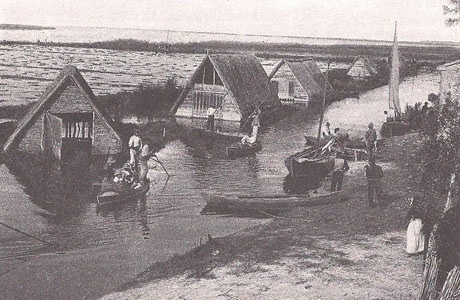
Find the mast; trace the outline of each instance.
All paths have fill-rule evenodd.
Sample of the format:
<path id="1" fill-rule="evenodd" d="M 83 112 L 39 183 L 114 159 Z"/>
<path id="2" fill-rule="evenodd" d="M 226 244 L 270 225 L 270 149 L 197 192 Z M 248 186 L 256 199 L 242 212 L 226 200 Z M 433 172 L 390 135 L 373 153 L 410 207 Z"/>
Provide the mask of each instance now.
<path id="1" fill-rule="evenodd" d="M 319 126 L 318 132 L 317 143 L 317 147 L 319 150 L 320 146 L 321 132 L 323 119 L 324 115 L 325 105 L 326 92 L 328 79 L 328 74 L 330 65 L 330 61 L 328 61 L 327 69 L 325 77 L 324 89 L 323 93 L 323 97 L 321 111 Z"/>
<path id="2" fill-rule="evenodd" d="M 394 109 L 394 115 L 395 119 L 399 119 L 401 116 L 401 109 L 399 99 L 399 56 L 397 40 L 397 22 L 396 20 L 395 25 L 394 41 L 393 44 L 391 58 L 390 76 L 389 85 L 389 105 L 390 111 Z"/>

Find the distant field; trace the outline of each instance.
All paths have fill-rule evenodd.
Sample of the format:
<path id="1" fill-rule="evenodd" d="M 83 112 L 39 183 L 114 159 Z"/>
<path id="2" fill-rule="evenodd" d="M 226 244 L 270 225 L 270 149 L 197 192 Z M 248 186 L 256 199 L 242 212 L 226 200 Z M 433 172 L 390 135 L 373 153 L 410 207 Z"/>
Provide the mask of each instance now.
<path id="1" fill-rule="evenodd" d="M 388 58 L 391 49 L 391 45 L 357 45 L 347 44 L 319 45 L 287 43 L 235 42 L 217 41 L 194 42 L 188 43 L 175 43 L 171 44 L 162 42 L 151 42 L 132 39 L 120 39 L 116 40 L 88 43 L 39 43 L 6 41 L 0 42 L 2 45 L 31 44 L 45 46 L 50 46 L 84 48 L 119 50 L 164 53 L 176 53 L 203 54 L 207 52 L 214 53 L 251 53 L 263 58 L 303 58 L 307 57 L 322 60 L 330 60 L 340 62 L 351 62 L 357 56 L 365 55 L 377 58 Z M 406 43 L 399 47 L 401 55 L 407 59 L 415 59 L 420 62 L 430 65 L 437 65 L 449 61 L 458 59 L 460 56 L 460 48 L 449 45 Z"/>

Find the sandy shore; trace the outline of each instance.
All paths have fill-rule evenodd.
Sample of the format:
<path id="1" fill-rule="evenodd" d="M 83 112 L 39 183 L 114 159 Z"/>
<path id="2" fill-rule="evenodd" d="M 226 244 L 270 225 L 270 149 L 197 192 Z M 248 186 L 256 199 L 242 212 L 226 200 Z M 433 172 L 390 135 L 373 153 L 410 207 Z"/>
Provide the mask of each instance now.
<path id="1" fill-rule="evenodd" d="M 346 175 L 344 188 L 350 196 L 350 200 L 340 204 L 308 208 L 300 208 L 273 219 L 270 223 L 225 237 L 213 240 L 182 256 L 176 256 L 166 262 L 157 263 L 138 276 L 137 280 L 122 286 L 122 291 L 107 295 L 102 299 L 396 299 L 416 299 L 421 286 L 423 262 L 421 256 L 409 257 L 405 252 L 405 217 L 408 205 L 404 197 L 412 194 L 420 181 L 415 154 L 419 146 L 417 133 L 387 140 L 385 147 L 378 154 L 378 163 L 384 168 L 385 178 L 383 186 L 386 194 L 384 207 L 368 208 L 366 180 L 363 174 L 364 162 L 351 162 L 350 170 Z"/>

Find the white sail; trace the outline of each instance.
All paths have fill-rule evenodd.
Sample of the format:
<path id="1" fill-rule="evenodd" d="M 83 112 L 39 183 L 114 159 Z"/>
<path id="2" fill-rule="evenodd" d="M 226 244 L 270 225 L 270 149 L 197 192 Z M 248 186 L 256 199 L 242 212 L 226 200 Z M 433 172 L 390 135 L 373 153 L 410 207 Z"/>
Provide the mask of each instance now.
<path id="1" fill-rule="evenodd" d="M 394 117 L 398 119 L 401 115 L 401 109 L 399 99 L 399 56 L 397 40 L 397 21 L 395 27 L 394 39 L 391 58 L 390 76 L 389 85 L 389 105 L 390 111 L 394 109 Z"/>

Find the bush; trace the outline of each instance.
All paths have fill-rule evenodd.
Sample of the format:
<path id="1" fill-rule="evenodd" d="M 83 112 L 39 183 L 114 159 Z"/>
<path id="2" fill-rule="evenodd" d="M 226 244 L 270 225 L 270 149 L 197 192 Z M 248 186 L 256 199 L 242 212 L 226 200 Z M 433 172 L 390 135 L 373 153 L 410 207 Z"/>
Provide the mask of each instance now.
<path id="1" fill-rule="evenodd" d="M 99 103 L 110 115 L 116 119 L 120 119 L 124 116 L 136 115 L 137 116 L 161 116 L 167 114 L 180 93 L 180 88 L 177 86 L 175 78 L 168 79 L 164 84 L 161 84 L 147 87 L 141 86 L 135 91 L 126 92 L 125 91 L 110 95 L 103 96 L 98 98 Z"/>

